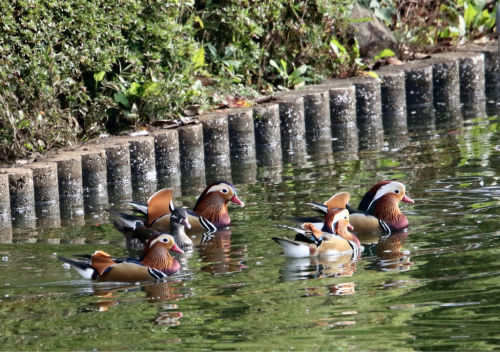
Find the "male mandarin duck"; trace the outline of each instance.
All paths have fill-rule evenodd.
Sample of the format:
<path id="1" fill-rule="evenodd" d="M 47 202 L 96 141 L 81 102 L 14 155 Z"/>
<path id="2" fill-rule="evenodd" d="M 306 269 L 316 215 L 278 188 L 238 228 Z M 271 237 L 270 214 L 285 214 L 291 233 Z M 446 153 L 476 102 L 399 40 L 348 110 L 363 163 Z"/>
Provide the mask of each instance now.
<path id="1" fill-rule="evenodd" d="M 348 209 L 350 214 L 350 222 L 354 226 L 356 233 L 363 233 L 379 231 L 383 231 L 389 233 L 392 231 L 400 231 L 406 229 L 409 225 L 407 218 L 400 210 L 398 204 L 401 201 L 413 204 L 415 202 L 405 194 L 405 187 L 402 183 L 394 181 L 381 181 L 376 184 L 365 194 L 360 203 L 357 210 L 349 206 L 350 194 L 345 192 L 334 195 L 327 201 L 323 204 L 312 203 L 308 203 L 318 210 L 325 213 L 331 208 L 339 207 Z"/>
<path id="2" fill-rule="evenodd" d="M 111 210 L 107 210 L 111 213 L 119 216 L 119 220 L 113 222 L 114 226 L 125 236 L 127 245 L 128 246 L 138 249 L 142 249 L 144 243 L 153 235 L 160 233 L 155 228 L 146 228 L 142 221 L 137 220 L 135 217 L 127 214 L 118 213 Z M 181 249 L 185 250 L 194 245 L 191 238 L 186 235 L 185 228 L 190 229 L 191 227 L 186 209 L 178 207 L 172 210 L 171 217 L 169 234 L 174 238 L 175 242 Z"/>
<path id="3" fill-rule="evenodd" d="M 347 209 L 337 208 L 333 208 L 328 211 L 321 231 L 312 224 L 307 223 L 302 226 L 303 229 L 287 227 L 297 232 L 295 240 L 291 240 L 284 238 L 273 237 L 273 240 L 282 246 L 286 257 L 293 258 L 298 258 L 312 256 L 318 256 L 337 255 L 350 252 L 358 252 L 361 246 L 357 237 L 347 230 L 353 228 L 349 222 L 349 213 Z"/>
<path id="4" fill-rule="evenodd" d="M 238 198 L 234 186 L 228 182 L 214 182 L 207 187 L 199 197 L 193 210 L 188 210 L 188 219 L 193 231 L 204 231 L 213 232 L 219 229 L 229 227 L 231 222 L 228 212 L 227 203 L 232 202 L 244 207 L 244 203 Z M 171 213 L 173 209 L 173 190 L 169 189 L 165 189 L 157 192 L 150 197 L 147 204 L 143 204 L 132 202 L 127 202 L 139 211 L 144 214 L 146 218 L 144 222 L 145 227 L 165 231 L 169 229 Z"/>
<path id="5" fill-rule="evenodd" d="M 150 237 L 147 242 L 142 256 L 137 260 L 115 260 L 110 255 L 103 251 L 96 251 L 91 257 L 90 262 L 73 260 L 61 257 L 57 258 L 73 266 L 82 277 L 99 281 L 130 282 L 139 282 L 144 281 L 159 280 L 180 270 L 180 263 L 170 255 L 169 251 L 183 253 L 183 251 L 176 245 L 172 236 L 164 234 L 155 234 Z"/>

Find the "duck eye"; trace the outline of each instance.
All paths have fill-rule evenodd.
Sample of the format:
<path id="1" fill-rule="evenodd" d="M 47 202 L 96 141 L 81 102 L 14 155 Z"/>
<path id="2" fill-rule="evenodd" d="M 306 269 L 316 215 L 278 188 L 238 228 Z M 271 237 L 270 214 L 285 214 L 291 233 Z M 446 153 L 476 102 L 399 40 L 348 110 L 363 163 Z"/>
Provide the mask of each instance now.
<path id="1" fill-rule="evenodd" d="M 395 191 L 393 192 L 397 194 L 401 192 L 399 190 L 395 190 Z"/>
<path id="2" fill-rule="evenodd" d="M 228 189 L 223 188 L 221 192 L 225 194 L 229 193 L 228 192 Z"/>
<path id="3" fill-rule="evenodd" d="M 168 243 L 168 238 L 164 238 L 162 241 L 162 242 L 167 243 Z"/>
<path id="4" fill-rule="evenodd" d="M 347 219 L 347 216 L 345 216 L 344 219 Z"/>

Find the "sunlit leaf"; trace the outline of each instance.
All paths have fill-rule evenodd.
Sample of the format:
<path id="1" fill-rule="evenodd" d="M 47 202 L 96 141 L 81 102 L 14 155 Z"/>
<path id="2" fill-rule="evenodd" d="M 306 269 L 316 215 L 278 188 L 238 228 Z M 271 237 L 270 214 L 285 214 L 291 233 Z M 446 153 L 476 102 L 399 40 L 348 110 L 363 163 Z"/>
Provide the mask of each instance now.
<path id="1" fill-rule="evenodd" d="M 105 75 L 105 71 L 101 71 L 97 73 L 94 73 L 93 78 L 94 76 L 95 81 L 98 83 L 102 81 Z"/>
<path id="2" fill-rule="evenodd" d="M 115 102 L 120 103 L 124 106 L 128 108 L 130 107 L 130 105 L 129 101 L 124 93 L 120 92 L 116 92 L 113 96 Z"/>

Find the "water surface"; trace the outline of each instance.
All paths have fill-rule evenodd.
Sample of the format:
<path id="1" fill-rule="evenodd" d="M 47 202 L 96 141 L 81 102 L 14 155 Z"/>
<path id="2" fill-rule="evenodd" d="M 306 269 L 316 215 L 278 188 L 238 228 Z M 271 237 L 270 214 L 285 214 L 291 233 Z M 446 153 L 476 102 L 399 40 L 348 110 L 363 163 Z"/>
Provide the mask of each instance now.
<path id="1" fill-rule="evenodd" d="M 194 174 L 192 179 L 166 177 L 151 183 L 136 182 L 128 188 L 115 190 L 104 196 L 88 196 L 82 201 L 69 200 L 55 212 L 37 210 L 38 219 L 13 219 L 14 228 L 2 230 L 0 249 L 0 350 L 126 350 L 130 349 L 215 350 L 487 350 L 499 348 L 500 293 L 499 205 L 500 133 L 496 101 L 483 102 L 442 113 L 426 108 L 409 111 L 406 124 L 404 115 L 384 118 L 385 134 L 360 135 L 348 129 L 334 131 L 332 140 L 311 140 L 285 143 L 282 147 L 283 161 L 272 147 L 266 155 L 258 154 L 258 164 L 226 165 L 213 168 L 208 164 L 206 177 Z M 145 284 L 95 284 L 80 278 L 76 271 L 65 269 L 56 257 L 90 253 L 100 248 L 115 256 L 137 255 L 134 250 L 126 248 L 121 234 L 115 230 L 103 208 L 110 206 L 118 208 L 122 199 L 144 200 L 157 188 L 175 185 L 177 204 L 192 206 L 206 183 L 220 177 L 233 180 L 246 207 L 229 206 L 234 226 L 209 238 L 196 234 L 194 251 L 189 254 L 182 271 L 165 282 Z M 315 215 L 305 202 L 323 201 L 339 191 L 350 191 L 354 205 L 374 183 L 385 179 L 396 179 L 404 183 L 415 205 L 400 204 L 412 225 L 408 232 L 385 237 L 362 236 L 364 251 L 360 259 L 347 256 L 293 260 L 284 258 L 281 248 L 270 239 L 274 236 L 287 236 L 291 233 L 275 224 L 293 225 L 285 217 Z"/>

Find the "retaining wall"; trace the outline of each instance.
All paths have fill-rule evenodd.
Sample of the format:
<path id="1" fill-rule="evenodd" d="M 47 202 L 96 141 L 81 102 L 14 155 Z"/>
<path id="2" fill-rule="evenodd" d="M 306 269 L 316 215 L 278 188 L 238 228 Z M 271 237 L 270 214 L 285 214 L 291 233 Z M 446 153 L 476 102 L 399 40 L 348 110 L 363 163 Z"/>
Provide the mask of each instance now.
<path id="1" fill-rule="evenodd" d="M 0 170 L 0 222 L 10 222 L 11 214 L 21 214 L 28 222 L 35 218 L 35 207 L 52 207 L 50 211 L 44 210 L 42 214 L 59 214 L 58 209 L 75 224 L 83 223 L 83 211 L 99 214 L 102 202 L 116 203 L 134 197 L 144 199 L 158 187 L 171 187 L 192 188 L 219 179 L 244 183 L 253 182 L 257 179 L 257 166 L 281 167 L 281 163 L 301 163 L 306 161 L 307 149 L 319 149 L 344 155 L 355 154 L 363 150 L 381 150 L 384 133 L 404 135 L 408 132 L 431 131 L 443 126 L 447 115 L 459 116 L 453 121 L 468 117 L 458 114 L 460 104 L 483 98 L 488 90 L 496 93 L 500 82 L 500 64 L 497 43 L 484 46 L 470 46 L 453 53 L 434 55 L 431 59 L 383 68 L 377 71 L 379 78 L 355 77 L 343 80 L 329 80 L 317 85 L 307 86 L 295 91 L 276 93 L 276 101 L 247 108 L 226 110 L 201 116 L 199 122 L 173 129 L 159 129 L 141 137 L 113 137 L 101 139 L 69 151 L 56 151 L 40 162 Z M 387 142 L 393 147 L 400 146 L 408 138 L 399 138 Z"/>

